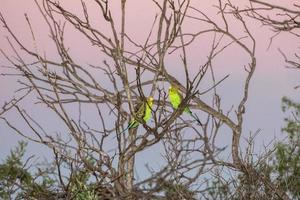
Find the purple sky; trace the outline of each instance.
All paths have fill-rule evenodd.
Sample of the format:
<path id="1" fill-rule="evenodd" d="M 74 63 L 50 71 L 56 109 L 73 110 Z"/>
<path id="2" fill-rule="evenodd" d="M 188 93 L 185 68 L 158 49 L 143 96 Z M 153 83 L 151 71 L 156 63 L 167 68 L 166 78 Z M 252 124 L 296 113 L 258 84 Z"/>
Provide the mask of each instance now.
<path id="1" fill-rule="evenodd" d="M 277 49 L 279 48 L 291 55 L 297 48 L 296 38 L 287 34 L 283 34 L 277 37 L 273 42 L 271 47 L 267 50 L 269 39 L 272 34 L 267 28 L 261 26 L 257 23 L 251 22 L 251 30 L 254 34 L 257 41 L 257 68 L 251 84 L 249 96 L 249 101 L 246 108 L 244 137 L 247 137 L 248 133 L 261 129 L 260 142 L 268 143 L 275 135 L 282 137 L 280 130 L 283 125 L 283 114 L 281 110 L 281 97 L 288 96 L 296 100 L 300 100 L 297 94 L 298 91 L 293 89 L 298 83 L 300 72 L 285 68 L 285 64 Z M 30 33 L 24 17 L 24 12 L 28 13 L 29 17 L 32 21 L 32 25 L 37 34 L 39 49 L 43 52 L 47 52 L 47 56 L 55 58 L 53 51 L 53 46 L 47 42 L 48 38 L 47 31 L 33 1 L 7 0 L 1 0 L 1 5 L 0 10 L 12 28 L 23 40 L 28 46 L 32 46 Z M 220 86 L 219 91 L 222 95 L 224 111 L 227 110 L 240 99 L 240 88 L 245 78 L 243 67 L 246 58 L 243 52 L 236 52 L 233 46 L 232 50 L 228 52 L 214 61 L 215 68 L 217 77 L 222 78 L 225 74 L 230 74 L 229 79 Z M 128 0 L 127 30 L 129 35 L 141 42 L 145 40 L 156 12 L 152 1 Z M 93 48 L 88 45 L 84 41 L 78 40 L 79 35 L 74 34 L 67 37 L 67 42 L 73 45 L 71 51 L 75 57 L 77 56 L 82 63 L 101 63 Z M 188 50 L 189 65 L 191 72 L 195 71 L 199 65 L 203 63 L 207 55 L 209 49 L 210 39 L 204 35 Z M 0 159 L 9 152 L 9 149 L 15 144 L 18 137 L 1 122 L 0 125 Z M 15 78 L 1 77 L 0 82 L 1 87 L 0 92 L 0 107 L 14 95 L 14 90 L 18 87 L 15 82 Z M 167 60 L 168 67 L 174 67 L 174 76 L 179 75 L 182 69 L 176 60 Z M 7 34 L 1 26 L 0 31 L 0 47 L 5 50 L 9 50 L 5 37 Z M 194 6 L 207 7 L 207 12 L 213 16 L 215 12 L 208 0 Z M 193 22 L 186 23 L 186 30 L 197 31 L 199 27 L 194 26 Z M 74 0 L 66 0 L 65 3 L 73 9 L 77 9 L 77 5 Z M 0 63 L 4 65 L 8 64 L 2 56 L 0 56 Z M 99 17 L 97 13 L 91 8 L 92 14 L 95 18 Z M 113 14 L 118 15 L 121 13 L 115 8 Z M 233 30 L 239 32 L 238 26 L 232 26 Z M 231 140 L 229 136 L 224 135 L 224 139 Z M 257 150 L 262 150 L 259 145 Z M 4 70 L 0 68 L 2 74 Z"/>

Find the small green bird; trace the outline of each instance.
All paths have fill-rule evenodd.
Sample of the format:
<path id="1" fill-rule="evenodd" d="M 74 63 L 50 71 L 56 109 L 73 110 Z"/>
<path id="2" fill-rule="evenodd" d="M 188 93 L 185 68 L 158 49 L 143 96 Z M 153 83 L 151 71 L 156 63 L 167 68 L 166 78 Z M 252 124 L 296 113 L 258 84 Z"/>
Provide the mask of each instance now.
<path id="1" fill-rule="evenodd" d="M 169 98 L 170 102 L 172 105 L 174 109 L 178 109 L 179 106 L 182 101 L 183 98 L 178 89 L 176 86 L 172 86 L 172 84 L 169 88 Z M 201 125 L 202 125 L 202 124 L 199 119 L 195 116 L 194 115 L 190 109 L 189 107 L 185 107 L 183 112 L 187 113 L 191 116 Z"/>
<path id="2" fill-rule="evenodd" d="M 146 122 L 151 118 L 151 114 L 153 102 L 154 99 L 151 97 L 147 98 L 147 101 L 142 101 L 137 104 L 134 109 L 134 115 L 128 125 L 126 129 L 124 129 L 121 133 L 125 132 L 126 130 L 130 130 L 130 129 L 138 127 L 139 124 L 145 122 Z"/>

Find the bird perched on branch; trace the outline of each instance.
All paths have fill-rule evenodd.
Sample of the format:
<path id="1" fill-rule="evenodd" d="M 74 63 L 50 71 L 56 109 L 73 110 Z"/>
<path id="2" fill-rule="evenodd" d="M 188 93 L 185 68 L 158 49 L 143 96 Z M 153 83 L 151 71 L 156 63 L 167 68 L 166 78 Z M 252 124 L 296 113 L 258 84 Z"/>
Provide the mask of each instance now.
<path id="1" fill-rule="evenodd" d="M 121 133 L 125 132 L 126 130 L 130 130 L 130 129 L 138 127 L 139 124 L 142 123 L 146 122 L 151 118 L 151 114 L 153 102 L 154 99 L 152 97 L 148 97 L 146 101 L 142 101 L 138 102 L 134 109 L 134 113 L 131 120 L 128 125 L 126 129 L 124 129 Z"/>
<path id="2" fill-rule="evenodd" d="M 174 109 L 178 109 L 178 108 L 181 103 L 183 98 L 181 94 L 176 86 L 172 86 L 172 84 L 169 88 L 169 99 L 171 104 Z M 192 117 L 193 117 L 201 126 L 202 124 L 198 118 L 198 117 L 195 116 L 192 112 L 188 106 L 186 106 L 183 111 L 183 112 L 187 113 Z"/>

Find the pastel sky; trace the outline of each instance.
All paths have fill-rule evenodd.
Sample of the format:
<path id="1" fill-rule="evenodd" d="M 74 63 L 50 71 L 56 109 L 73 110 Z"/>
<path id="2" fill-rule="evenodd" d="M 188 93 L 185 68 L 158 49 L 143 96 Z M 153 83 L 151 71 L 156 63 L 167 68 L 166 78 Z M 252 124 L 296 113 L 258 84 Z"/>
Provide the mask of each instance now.
<path id="1" fill-rule="evenodd" d="M 300 83 L 299 78 L 300 72 L 285 68 L 284 60 L 278 51 L 279 48 L 291 56 L 298 47 L 298 43 L 295 37 L 285 34 L 277 36 L 268 50 L 268 45 L 269 39 L 272 34 L 267 27 L 261 27 L 258 23 L 251 21 L 251 27 L 257 41 L 257 68 L 250 87 L 249 102 L 247 103 L 245 119 L 245 137 L 250 133 L 261 129 L 259 144 L 267 143 L 276 136 L 283 137 L 280 130 L 283 125 L 283 121 L 284 115 L 281 110 L 281 97 L 287 96 L 299 101 L 298 91 L 292 88 Z M 55 58 L 54 49 L 53 45 L 48 43 L 49 39 L 45 25 L 33 1 L 7 0 L 1 0 L 1 5 L 0 10 L 12 28 L 23 41 L 30 46 L 32 45 L 30 33 L 23 14 L 26 12 L 32 21 L 32 25 L 37 34 L 39 50 L 47 52 L 47 56 Z M 214 63 L 217 77 L 221 78 L 225 75 L 230 74 L 230 77 L 220 86 L 219 91 L 222 95 L 224 110 L 228 109 L 240 98 L 240 86 L 245 78 L 245 74 L 243 69 L 246 57 L 243 52 L 236 52 L 233 47 L 232 50 L 227 52 L 224 56 L 220 56 Z M 157 11 L 152 1 L 128 0 L 127 11 L 127 30 L 129 35 L 141 42 L 145 40 Z M 101 62 L 94 51 L 84 41 L 78 40 L 79 34 L 70 34 L 66 41 L 74 47 L 71 51 L 75 57 L 78 56 L 83 63 Z M 211 39 L 203 36 L 189 49 L 188 60 L 191 72 L 195 71 L 200 64 L 203 64 L 210 46 Z M 7 128 L 4 123 L 0 122 L 0 160 L 4 158 L 9 152 L 10 148 L 15 145 L 20 138 Z M 0 107 L 13 96 L 15 91 L 18 86 L 12 77 L 0 77 Z M 204 1 L 194 1 L 194 6 L 201 8 L 207 8 L 206 10 L 212 17 L 216 12 L 209 0 Z M 7 34 L 1 26 L 0 31 L 0 48 L 10 52 L 6 38 Z M 176 60 L 167 60 L 168 67 L 174 67 L 174 75 L 179 77 L 182 69 Z M 72 10 L 77 10 L 80 1 L 69 0 L 65 0 L 64 4 Z M 196 31 L 200 27 L 194 26 L 193 22 L 186 23 L 186 30 Z M 110 2 L 113 3 L 113 14 L 118 15 L 121 13 L 115 0 Z M 91 14 L 94 18 L 100 17 L 98 13 L 90 6 Z M 4 57 L 0 55 L 0 62 L 2 66 L 8 64 Z M 32 145 L 32 153 L 40 147 Z M 232 26 L 233 30 L 239 31 L 238 26 Z M 224 139 L 229 141 L 231 138 L 224 135 Z M 247 1 L 231 1 L 240 3 Z M 262 150 L 260 145 L 257 150 Z M 87 49 L 82 49 L 83 45 Z M 4 70 L 0 68 L 2 74 Z M 201 45 L 200 49 L 197 45 Z"/>

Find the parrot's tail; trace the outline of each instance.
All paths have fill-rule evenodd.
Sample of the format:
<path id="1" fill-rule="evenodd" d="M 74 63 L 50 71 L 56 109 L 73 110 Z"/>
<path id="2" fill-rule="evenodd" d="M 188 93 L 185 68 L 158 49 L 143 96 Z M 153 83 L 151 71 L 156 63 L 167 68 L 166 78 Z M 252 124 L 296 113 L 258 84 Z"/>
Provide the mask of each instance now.
<path id="1" fill-rule="evenodd" d="M 122 131 L 119 133 L 122 134 L 130 128 L 129 124 L 127 127 L 128 128 L 126 128 Z"/>
<path id="2" fill-rule="evenodd" d="M 134 121 L 130 123 L 129 123 L 127 127 L 122 131 L 119 133 L 121 134 L 130 129 L 133 128 L 137 127 L 139 123 L 135 121 Z"/>
<path id="3" fill-rule="evenodd" d="M 203 125 L 197 115 L 192 113 L 191 111 L 190 114 L 193 118 L 194 119 L 198 122 L 200 126 L 204 126 Z"/>

